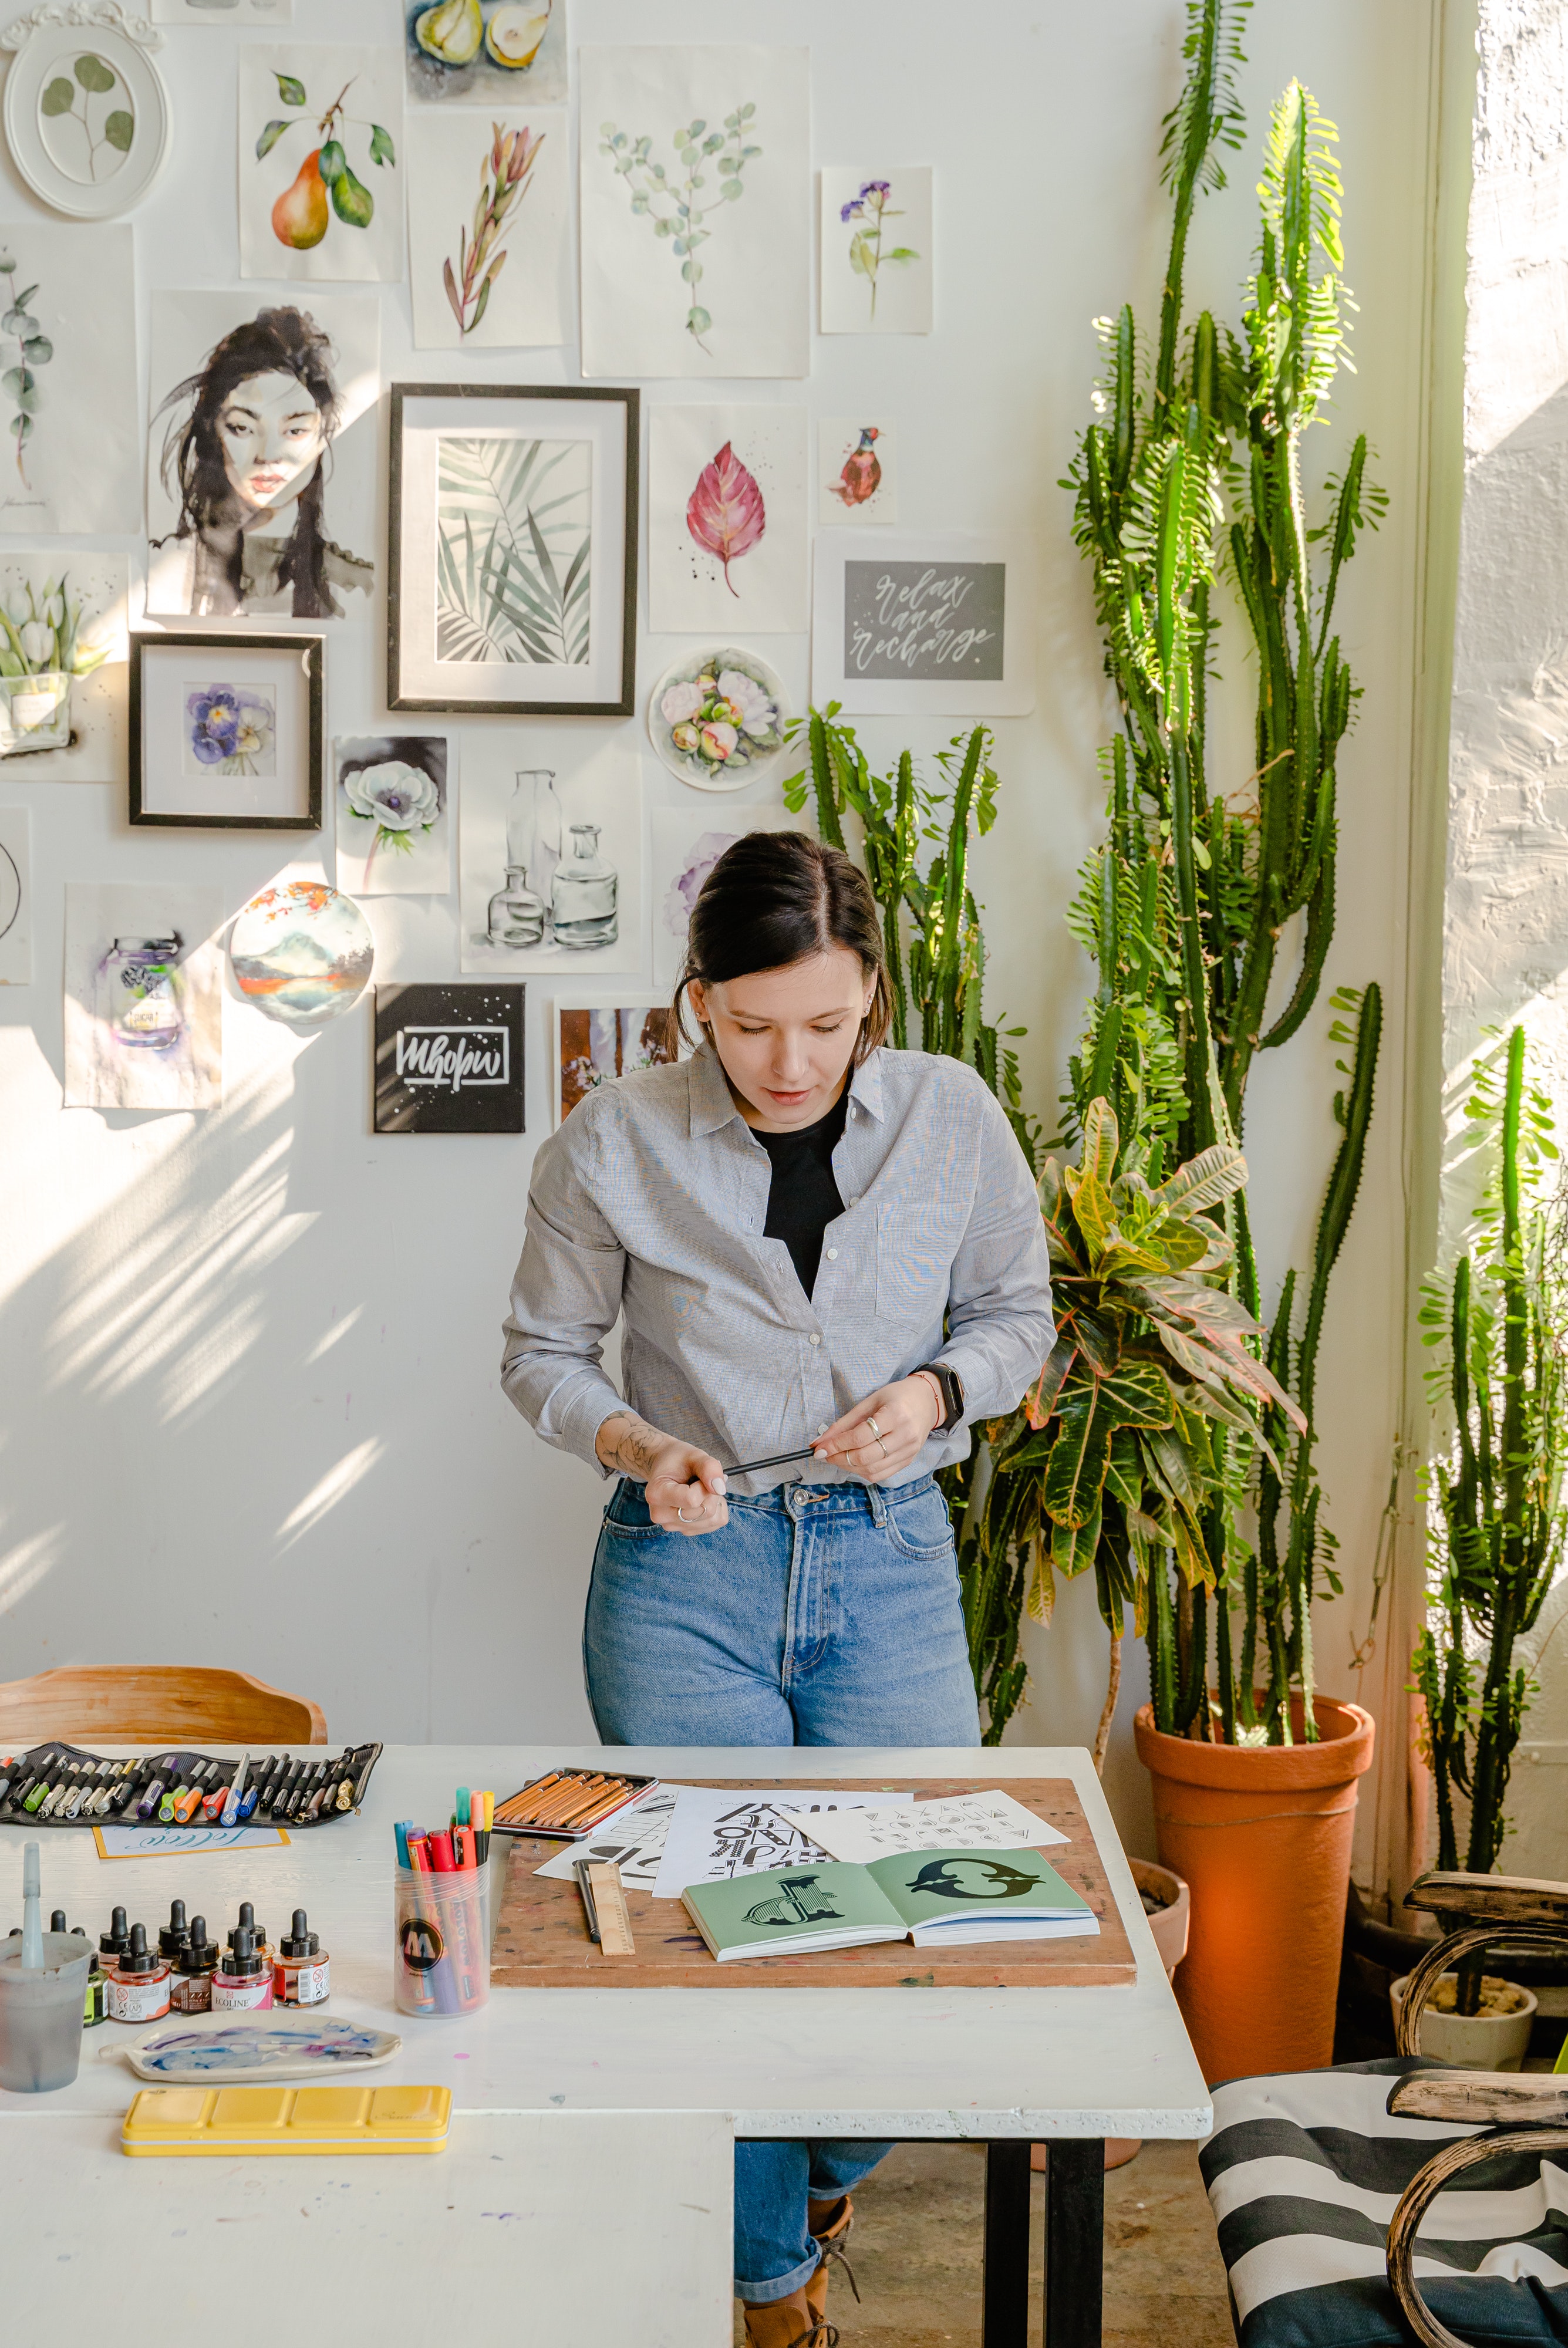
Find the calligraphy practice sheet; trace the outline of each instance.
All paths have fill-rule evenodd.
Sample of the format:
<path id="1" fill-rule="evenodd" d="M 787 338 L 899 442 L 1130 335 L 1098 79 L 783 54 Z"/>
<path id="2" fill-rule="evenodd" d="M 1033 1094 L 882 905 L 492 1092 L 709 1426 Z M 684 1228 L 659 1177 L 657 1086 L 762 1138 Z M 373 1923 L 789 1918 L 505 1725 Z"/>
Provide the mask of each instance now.
<path id="1" fill-rule="evenodd" d="M 1000 1789 L 917 1802 L 878 1803 L 875 1808 L 841 1809 L 822 1818 L 790 1807 L 784 1814 L 793 1819 L 810 1820 L 810 1832 L 835 1859 L 867 1864 L 882 1858 L 917 1850 L 1025 1849 L 1068 1842 L 1069 1838 Z"/>
<path id="2" fill-rule="evenodd" d="M 653 1896 L 677 1900 L 684 1890 L 696 1883 L 727 1880 L 740 1874 L 822 1860 L 829 1855 L 815 1836 L 819 1823 L 836 1811 L 899 1803 L 899 1794 L 851 1792 L 825 1788 L 807 1800 L 792 1796 L 789 1814 L 783 1809 L 778 1789 L 680 1787 Z"/>

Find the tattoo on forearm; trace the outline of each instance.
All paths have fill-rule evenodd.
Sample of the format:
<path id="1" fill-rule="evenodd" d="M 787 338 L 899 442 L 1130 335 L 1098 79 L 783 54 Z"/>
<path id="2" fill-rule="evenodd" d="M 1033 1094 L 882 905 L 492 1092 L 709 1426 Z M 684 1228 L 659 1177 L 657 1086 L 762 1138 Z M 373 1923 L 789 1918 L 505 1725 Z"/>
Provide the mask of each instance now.
<path id="1" fill-rule="evenodd" d="M 625 1474 L 645 1478 L 654 1470 L 659 1444 L 665 1439 L 636 1415 L 627 1410 L 613 1413 L 601 1426 L 596 1443 L 602 1460 Z"/>

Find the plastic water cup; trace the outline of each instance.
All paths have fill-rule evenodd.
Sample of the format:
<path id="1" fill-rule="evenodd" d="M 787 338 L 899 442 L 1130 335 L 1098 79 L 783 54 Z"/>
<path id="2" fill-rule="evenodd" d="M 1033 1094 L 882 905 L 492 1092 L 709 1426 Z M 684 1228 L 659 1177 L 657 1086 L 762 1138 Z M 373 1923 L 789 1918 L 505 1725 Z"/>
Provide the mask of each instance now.
<path id="1" fill-rule="evenodd" d="M 474 1870 L 440 1874 L 395 1869 L 395 1999 L 400 2013 L 433 2018 L 454 2017 L 473 2013 L 488 2003 L 490 1984 L 490 1869 L 489 1862 Z"/>
<path id="2" fill-rule="evenodd" d="M 77 2078 L 83 2030 L 86 1988 L 93 1954 L 80 1935 L 47 1932 L 42 1936 L 43 1969 L 23 1968 L 19 1936 L 0 1946 L 0 2087 L 19 2092 L 46 2092 L 68 2085 Z"/>

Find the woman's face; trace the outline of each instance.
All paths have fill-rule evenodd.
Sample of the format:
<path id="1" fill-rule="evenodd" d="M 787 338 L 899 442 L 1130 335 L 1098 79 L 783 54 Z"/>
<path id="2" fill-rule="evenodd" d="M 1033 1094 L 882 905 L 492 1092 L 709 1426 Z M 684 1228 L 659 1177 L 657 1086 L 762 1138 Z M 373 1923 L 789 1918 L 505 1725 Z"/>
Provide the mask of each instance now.
<path id="1" fill-rule="evenodd" d="M 273 511 L 296 500 L 323 453 L 326 438 L 322 414 L 309 390 L 291 373 L 277 370 L 248 377 L 237 384 L 225 399 L 218 417 L 218 438 L 227 479 L 242 501 L 259 512 Z"/>
<path id="2" fill-rule="evenodd" d="M 840 1096 L 874 990 L 854 952 L 837 946 L 800 962 L 705 987 L 695 981 L 688 991 L 695 1014 L 708 1028 L 745 1121 L 765 1131 L 788 1131 L 810 1126 L 827 1114 Z"/>

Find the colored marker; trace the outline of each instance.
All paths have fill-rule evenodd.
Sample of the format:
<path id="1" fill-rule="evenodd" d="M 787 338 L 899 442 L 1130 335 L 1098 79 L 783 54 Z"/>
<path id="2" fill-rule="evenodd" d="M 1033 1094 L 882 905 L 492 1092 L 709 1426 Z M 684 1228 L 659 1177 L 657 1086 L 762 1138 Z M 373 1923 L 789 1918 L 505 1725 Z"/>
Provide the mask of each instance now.
<path id="1" fill-rule="evenodd" d="M 257 1807 L 260 1797 L 259 1789 L 253 1785 L 244 1795 L 239 1806 L 237 1814 L 238 1821 L 242 1824 L 249 1819 Z"/>
<path id="2" fill-rule="evenodd" d="M 182 1825 L 189 1823 L 197 1808 L 201 1806 L 202 1798 L 200 1785 L 191 1785 L 180 1795 L 173 1806 L 173 1816 L 176 1822 Z"/>
<path id="3" fill-rule="evenodd" d="M 232 1827 L 237 1823 L 240 1802 L 242 1798 L 249 1763 L 249 1753 L 242 1752 L 235 1766 L 222 1807 L 222 1823 L 226 1827 Z"/>

